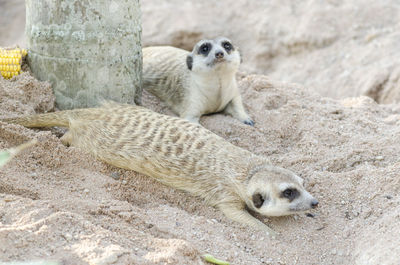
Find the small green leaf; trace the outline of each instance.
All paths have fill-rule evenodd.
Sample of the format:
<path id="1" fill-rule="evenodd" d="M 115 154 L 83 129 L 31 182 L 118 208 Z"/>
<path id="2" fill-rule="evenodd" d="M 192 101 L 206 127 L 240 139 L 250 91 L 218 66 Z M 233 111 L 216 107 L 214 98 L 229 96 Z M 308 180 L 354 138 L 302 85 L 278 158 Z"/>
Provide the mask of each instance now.
<path id="1" fill-rule="evenodd" d="M 7 151 L 4 151 L 0 152 L 0 168 L 6 164 L 10 159 L 11 158 L 11 154 L 10 152 L 6 150 Z"/>
<path id="2" fill-rule="evenodd" d="M 220 265 L 230 265 L 230 263 L 229 262 L 217 259 L 216 258 L 209 254 L 204 254 L 203 256 L 204 260 L 210 263 Z"/>
<path id="3" fill-rule="evenodd" d="M 16 155 L 21 152 L 21 151 L 34 145 L 38 142 L 36 141 L 38 140 L 34 139 L 30 141 L 26 143 L 25 143 L 13 148 L 7 149 L 9 150 L 0 151 L 0 168 L 2 167 L 8 162 Z"/>

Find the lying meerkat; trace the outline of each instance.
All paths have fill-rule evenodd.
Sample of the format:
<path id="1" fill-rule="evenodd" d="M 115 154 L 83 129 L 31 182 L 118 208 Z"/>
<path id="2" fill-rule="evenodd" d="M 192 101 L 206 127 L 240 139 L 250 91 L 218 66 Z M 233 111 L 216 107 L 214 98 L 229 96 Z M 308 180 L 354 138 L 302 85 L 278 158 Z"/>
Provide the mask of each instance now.
<path id="1" fill-rule="evenodd" d="M 224 37 L 220 37 L 213 40 L 201 40 L 194 47 L 191 53 L 185 50 L 168 46 L 148 47 L 143 49 L 143 88 L 147 90 L 167 104 L 173 111 L 181 117 L 197 124 L 201 115 L 210 113 L 223 112 L 230 115 L 244 123 L 253 126 L 254 122 L 245 111 L 235 77 L 237 71 L 240 63 L 240 55 L 238 49 L 232 45 L 231 41 Z"/>
<path id="2" fill-rule="evenodd" d="M 165 184 L 203 198 L 210 205 L 217 207 L 230 219 L 268 232 L 275 233 L 263 223 L 248 213 L 246 207 L 264 216 L 277 216 L 288 215 L 308 210 L 317 206 L 319 202 L 303 188 L 303 180 L 291 171 L 271 165 L 268 159 L 233 145 L 201 126 L 176 117 L 159 114 L 143 107 L 108 103 L 98 108 L 70 110 L 2 120 L 6 122 L 18 124 L 28 127 L 43 127 L 58 126 L 69 127 L 69 130 L 61 139 L 64 144 L 75 146 L 92 154 L 111 165 L 136 171 L 151 177 Z"/>

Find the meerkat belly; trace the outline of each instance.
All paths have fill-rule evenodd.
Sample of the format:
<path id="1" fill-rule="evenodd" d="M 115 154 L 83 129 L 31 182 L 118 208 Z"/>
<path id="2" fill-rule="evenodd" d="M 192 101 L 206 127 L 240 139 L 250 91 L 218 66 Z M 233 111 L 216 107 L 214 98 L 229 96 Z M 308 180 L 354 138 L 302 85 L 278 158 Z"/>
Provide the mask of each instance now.
<path id="1" fill-rule="evenodd" d="M 235 94 L 234 88 L 232 85 L 232 80 L 224 80 L 218 77 L 210 78 L 206 82 L 203 80 L 200 85 L 197 85 L 198 89 L 196 89 L 195 96 L 199 97 L 201 102 L 204 105 L 202 106 L 204 113 L 210 113 L 219 112 L 225 109 L 226 105 L 231 101 Z"/>

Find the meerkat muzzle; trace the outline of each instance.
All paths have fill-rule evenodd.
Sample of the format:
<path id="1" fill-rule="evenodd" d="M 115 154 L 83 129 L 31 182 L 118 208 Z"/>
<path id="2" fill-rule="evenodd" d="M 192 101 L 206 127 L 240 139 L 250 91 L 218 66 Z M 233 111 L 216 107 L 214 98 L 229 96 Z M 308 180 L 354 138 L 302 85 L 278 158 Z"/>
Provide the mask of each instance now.
<path id="1" fill-rule="evenodd" d="M 225 60 L 223 51 L 216 51 L 215 56 L 214 62 L 217 63 L 224 62 Z"/>
<path id="2" fill-rule="evenodd" d="M 221 51 L 217 51 L 215 54 L 215 58 L 217 59 L 221 59 L 224 58 L 224 53 Z"/>

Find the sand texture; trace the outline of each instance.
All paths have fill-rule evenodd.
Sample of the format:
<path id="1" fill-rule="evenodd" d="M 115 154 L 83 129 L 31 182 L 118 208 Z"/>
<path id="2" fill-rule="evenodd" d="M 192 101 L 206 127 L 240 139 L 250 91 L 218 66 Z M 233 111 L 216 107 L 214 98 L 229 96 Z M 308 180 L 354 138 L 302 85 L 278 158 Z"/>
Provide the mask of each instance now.
<path id="1" fill-rule="evenodd" d="M 242 70 L 250 73 L 265 74 L 277 80 L 302 84 L 308 89 L 317 92 L 321 95 L 338 99 L 363 95 L 369 96 L 381 103 L 389 103 L 400 102 L 400 67 L 396 58 L 400 58 L 400 2 L 396 0 L 377 1 L 373 0 L 354 0 L 350 1 L 336 0 L 319 1 L 311 0 L 300 1 L 294 0 L 227 0 L 219 1 L 169 0 L 141 0 L 142 18 L 142 46 L 161 45 L 170 45 L 191 50 L 196 42 L 203 38 L 213 38 L 221 35 L 231 38 L 240 49 L 243 59 Z M 0 17 L 0 46 L 19 44 L 26 47 L 24 36 L 25 17 L 24 0 L 0 0 L 0 10 L 4 11 Z"/>
<path id="2" fill-rule="evenodd" d="M 270 239 L 266 234 L 230 221 L 214 208 L 207 206 L 199 199 L 160 184 L 143 175 L 109 166 L 76 148 L 63 146 L 58 137 L 63 132 L 27 128 L 0 122 L 0 148 L 8 148 L 35 138 L 39 140 L 38 144 L 20 155 L 0 171 L 0 261 L 46 259 L 59 261 L 63 264 L 203 264 L 199 254 L 208 253 L 236 264 L 398 264 L 400 251 L 398 222 L 400 214 L 399 198 L 400 182 L 398 175 L 400 164 L 397 155 L 400 151 L 400 108 L 396 106 L 380 106 L 368 97 L 350 98 L 339 101 L 311 94 L 299 85 L 279 83 L 259 74 L 242 77 L 239 83 L 246 107 L 257 124 L 254 128 L 243 124 L 228 116 L 218 114 L 204 117 L 200 120 L 203 125 L 234 144 L 258 154 L 267 156 L 276 164 L 295 171 L 305 179 L 307 189 L 320 201 L 320 207 L 313 212 L 314 218 L 301 215 L 277 218 L 264 218 L 265 222 L 281 235 L 276 239 Z M 47 83 L 35 81 L 28 72 L 9 81 L 0 79 L 1 107 L 0 117 L 5 117 L 52 110 L 54 98 Z M 167 110 L 154 98 L 145 93 L 144 106 L 163 112 Z M 35 98 L 30 91 L 35 91 Z"/>
<path id="3" fill-rule="evenodd" d="M 277 80 L 303 84 L 306 88 L 317 92 L 322 95 L 338 99 L 351 96 L 368 95 L 383 103 L 400 102 L 400 71 L 398 60 L 393 58 L 400 58 L 400 2 L 395 0 L 378 1 L 370 0 L 356 0 L 348 1 L 336 0 L 322 1 L 308 0 L 304 1 L 288 0 L 253 0 L 195 1 L 175 0 L 170 1 L 154 0 L 150 1 L 142 1 L 143 19 L 143 45 L 171 45 L 191 49 L 200 38 L 211 38 L 222 35 L 229 37 L 238 45 L 243 57 L 242 69 L 247 72 L 267 75 Z"/>
<path id="4" fill-rule="evenodd" d="M 400 81 L 400 4 L 397 0 L 312 1 L 279 0 L 169 1 L 141 1 L 143 28 L 142 41 L 143 45 L 171 45 L 190 49 L 197 40 L 222 35 L 229 37 L 240 47 L 243 61 L 238 79 L 245 107 L 256 123 L 255 127 L 247 126 L 228 116 L 218 114 L 202 117 L 201 124 L 230 142 L 257 154 L 269 157 L 274 164 L 290 169 L 305 178 L 305 187 L 321 202 L 309 217 L 304 214 L 285 217 L 261 219 L 280 234 L 278 238 L 271 240 L 266 234 L 230 221 L 223 214 L 197 198 L 165 186 L 143 175 L 113 167 L 97 160 L 83 150 L 62 145 L 60 139 L 65 129 L 30 129 L 0 122 L 0 149 L 12 147 L 36 138 L 39 143 L 21 154 L 0 170 L 0 262 L 42 260 L 53 260 L 63 264 L 204 264 L 200 254 L 208 253 L 234 264 L 311 265 L 340 264 L 373 265 L 400 265 Z M 51 84 L 36 80 L 25 67 L 25 73 L 10 80 L 0 79 L 0 118 L 47 112 L 56 110 Z M 25 48 L 24 32 L 25 14 L 23 0 L 0 0 L 0 47 L 18 44 Z M 170 111 L 153 97 L 144 92 L 143 105 L 156 111 L 173 115 Z"/>

